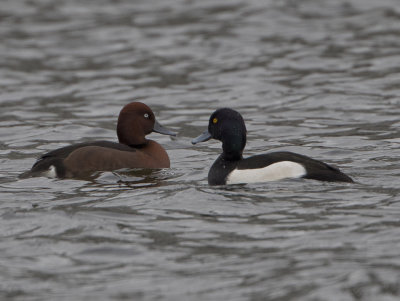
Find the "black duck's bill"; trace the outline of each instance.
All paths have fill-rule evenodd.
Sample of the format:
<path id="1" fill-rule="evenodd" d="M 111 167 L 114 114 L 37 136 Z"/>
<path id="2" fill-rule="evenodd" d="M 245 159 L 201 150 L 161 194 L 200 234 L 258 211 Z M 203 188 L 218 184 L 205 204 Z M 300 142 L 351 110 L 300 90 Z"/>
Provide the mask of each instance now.
<path id="1" fill-rule="evenodd" d="M 207 141 L 211 139 L 212 137 L 210 133 L 209 133 L 208 130 L 204 131 L 201 135 L 197 137 L 192 140 L 192 144 L 198 144 L 196 143 Z"/>

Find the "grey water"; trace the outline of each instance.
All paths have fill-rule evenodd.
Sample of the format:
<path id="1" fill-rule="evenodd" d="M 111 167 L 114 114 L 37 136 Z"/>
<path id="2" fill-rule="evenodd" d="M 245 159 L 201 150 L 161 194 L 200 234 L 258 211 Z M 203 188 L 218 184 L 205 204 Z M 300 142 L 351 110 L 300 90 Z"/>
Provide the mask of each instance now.
<path id="1" fill-rule="evenodd" d="M 398 0 L 268 0 L 239 0 L 217 1 L 171 0 L 99 1 L 1 0 L 0 10 L 0 300 L 386 300 L 399 300 L 400 294 L 400 117 L 400 8 Z M 99 139 L 116 141 L 115 125 L 119 110 L 130 101 L 141 101 L 153 108 L 159 122 L 180 133 L 176 139 L 152 133 L 149 137 L 161 143 L 169 151 L 171 169 L 151 171 L 129 170 L 99 173 L 90 179 L 17 178 L 44 152 L 73 143 Z M 192 146 L 189 141 L 205 129 L 210 114 L 219 107 L 230 107 L 239 111 L 247 122 L 248 138 L 245 156 L 279 150 L 295 151 L 337 166 L 356 180 L 355 184 L 325 183 L 309 180 L 288 180 L 258 184 L 211 187 L 207 184 L 208 169 L 221 151 L 220 142 L 212 141 Z"/>

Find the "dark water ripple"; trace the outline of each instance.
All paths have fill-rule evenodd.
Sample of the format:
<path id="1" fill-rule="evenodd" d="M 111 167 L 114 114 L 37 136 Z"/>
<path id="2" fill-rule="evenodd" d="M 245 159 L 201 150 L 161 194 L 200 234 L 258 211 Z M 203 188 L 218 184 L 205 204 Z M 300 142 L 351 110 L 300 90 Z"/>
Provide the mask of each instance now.
<path id="1" fill-rule="evenodd" d="M 304 1 L 189 1 L 46 1 L 12 0 L 0 3 L 0 251 L 0 299 L 10 300 L 396 300 L 400 297 L 399 216 L 399 179 L 400 11 L 396 0 Z M 144 101 L 152 107 L 161 123 L 178 131 L 177 139 L 154 135 L 168 150 L 173 166 L 170 170 L 105 172 L 86 180 L 18 179 L 18 175 L 29 168 L 41 153 L 73 142 L 100 139 L 115 140 L 116 116 L 123 105 L 132 100 Z M 206 184 L 207 171 L 221 149 L 216 141 L 192 147 L 189 141 L 205 128 L 210 112 L 221 106 L 233 107 L 244 115 L 248 131 L 247 155 L 273 150 L 289 150 L 303 153 L 339 166 L 358 181 L 353 185 L 296 180 L 213 188 Z"/>

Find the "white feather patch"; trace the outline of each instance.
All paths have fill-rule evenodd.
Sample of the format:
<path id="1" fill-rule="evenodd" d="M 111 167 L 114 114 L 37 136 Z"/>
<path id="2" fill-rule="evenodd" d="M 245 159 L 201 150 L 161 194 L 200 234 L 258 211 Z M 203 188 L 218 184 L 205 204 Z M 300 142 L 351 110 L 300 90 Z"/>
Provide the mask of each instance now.
<path id="1" fill-rule="evenodd" d="M 244 170 L 235 169 L 228 175 L 227 180 L 227 184 L 253 183 L 280 180 L 286 178 L 298 178 L 304 176 L 306 172 L 305 168 L 301 164 L 290 161 L 282 161 L 267 166 L 262 168 L 254 169 L 242 169 Z"/>
<path id="2" fill-rule="evenodd" d="M 54 165 L 51 165 L 49 168 L 44 174 L 46 177 L 53 178 L 57 177 L 56 169 Z"/>

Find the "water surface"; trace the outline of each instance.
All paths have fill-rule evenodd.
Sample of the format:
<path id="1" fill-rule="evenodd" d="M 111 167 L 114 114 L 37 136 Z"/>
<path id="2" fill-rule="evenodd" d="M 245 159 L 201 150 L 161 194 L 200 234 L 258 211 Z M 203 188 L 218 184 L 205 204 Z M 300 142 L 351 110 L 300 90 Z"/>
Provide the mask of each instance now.
<path id="1" fill-rule="evenodd" d="M 10 1 L 0 3 L 0 251 L 0 298 L 6 300 L 396 300 L 400 297 L 399 215 L 400 123 L 400 11 L 396 0 L 306 1 L 121 1 Z M 142 101 L 152 107 L 160 123 L 179 132 L 178 138 L 152 134 L 168 151 L 173 166 L 169 170 L 105 172 L 86 180 L 62 180 L 43 178 L 18 179 L 18 175 L 30 168 L 40 154 L 71 143 L 99 139 L 116 140 L 115 128 L 118 111 L 129 101 Z M 303 180 L 289 180 L 260 184 L 209 187 L 206 179 L 208 170 L 220 151 L 220 143 L 213 141 L 192 146 L 189 141 L 203 131 L 213 110 L 227 106 L 242 112 L 248 129 L 246 156 L 273 150 L 295 151 L 338 166 L 356 180 L 356 184 L 326 183 Z"/>

